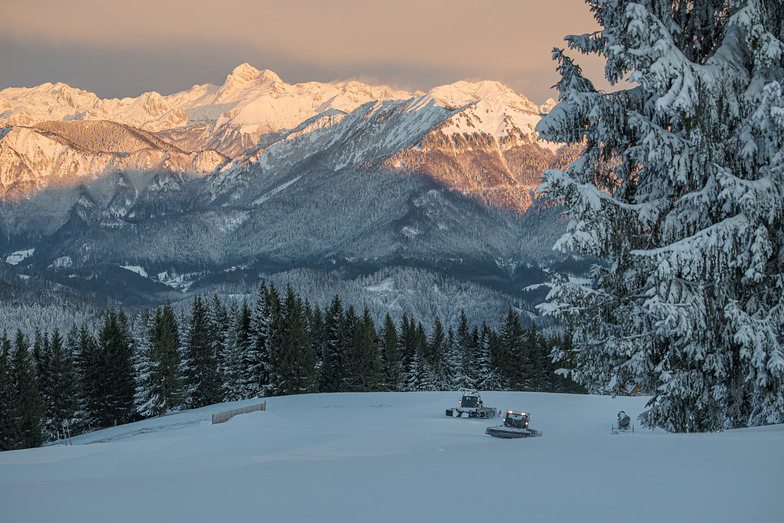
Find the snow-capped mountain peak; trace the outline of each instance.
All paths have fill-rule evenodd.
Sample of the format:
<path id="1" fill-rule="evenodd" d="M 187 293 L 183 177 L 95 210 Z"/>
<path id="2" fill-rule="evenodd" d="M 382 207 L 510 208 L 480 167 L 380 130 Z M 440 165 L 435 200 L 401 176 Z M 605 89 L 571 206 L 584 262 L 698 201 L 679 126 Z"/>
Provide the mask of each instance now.
<path id="1" fill-rule="evenodd" d="M 224 83 L 224 88 L 229 87 L 244 87 L 268 84 L 283 83 L 279 76 L 275 72 L 268 70 L 259 70 L 247 63 L 243 63 L 235 68 L 227 77 Z"/>
<path id="2" fill-rule="evenodd" d="M 517 93 L 512 89 L 497 81 L 483 81 L 477 82 L 459 81 L 452 84 L 440 86 L 430 90 L 429 94 L 445 105 L 456 109 L 481 100 L 492 102 L 499 102 L 518 111 L 529 112 L 536 114 L 540 112 L 539 107 L 524 96 Z"/>

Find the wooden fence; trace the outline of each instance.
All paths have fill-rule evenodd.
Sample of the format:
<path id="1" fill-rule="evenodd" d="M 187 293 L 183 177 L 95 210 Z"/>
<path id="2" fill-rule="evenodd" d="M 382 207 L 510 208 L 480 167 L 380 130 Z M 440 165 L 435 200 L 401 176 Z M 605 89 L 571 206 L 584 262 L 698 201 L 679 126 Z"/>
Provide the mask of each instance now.
<path id="1" fill-rule="evenodd" d="M 266 411 L 266 399 L 262 403 L 238 409 L 231 410 L 223 412 L 216 414 L 212 414 L 212 424 L 222 423 L 226 421 L 234 416 L 241 414 L 258 411 Z"/>

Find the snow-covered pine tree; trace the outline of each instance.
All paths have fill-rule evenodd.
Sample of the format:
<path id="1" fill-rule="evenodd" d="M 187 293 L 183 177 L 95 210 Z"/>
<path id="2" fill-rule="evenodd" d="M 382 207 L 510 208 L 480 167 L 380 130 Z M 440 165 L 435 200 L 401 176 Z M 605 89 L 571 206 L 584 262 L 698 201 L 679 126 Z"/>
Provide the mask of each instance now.
<path id="1" fill-rule="evenodd" d="M 506 387 L 512 390 L 524 390 L 523 376 L 526 371 L 524 367 L 523 350 L 525 333 L 522 327 L 519 316 L 514 308 L 510 307 L 499 334 L 499 353 L 498 366 L 501 377 Z"/>
<path id="2" fill-rule="evenodd" d="M 135 388 L 134 403 L 137 414 L 145 418 L 154 416 L 153 405 L 155 404 L 154 393 L 155 388 L 152 382 L 155 364 L 151 358 L 151 346 L 149 334 L 151 330 L 153 318 L 149 310 L 143 308 L 136 317 L 132 329 L 132 335 L 135 341 L 134 346 L 133 364 L 135 380 Z"/>
<path id="3" fill-rule="evenodd" d="M 129 422 L 135 417 L 136 411 L 134 403 L 135 389 L 135 382 L 132 358 L 133 354 L 133 346 L 126 315 L 122 310 L 110 309 L 104 316 L 104 320 L 99 332 L 98 341 L 98 358 L 91 362 L 97 366 L 93 371 L 97 386 L 92 391 L 98 395 L 94 399 L 94 416 L 99 426 L 106 427 Z"/>
<path id="4" fill-rule="evenodd" d="M 44 441 L 45 408 L 42 397 L 38 390 L 35 367 L 27 342 L 21 330 L 17 330 L 15 342 L 9 361 L 9 372 L 11 392 L 11 400 L 8 411 L 3 414 L 8 417 L 8 444 L 11 449 L 31 448 L 40 446 Z"/>
<path id="5" fill-rule="evenodd" d="M 273 284 L 268 288 L 263 280 L 260 285 L 255 307 L 250 319 L 248 343 L 243 353 L 244 363 L 244 398 L 262 397 L 269 385 L 269 348 L 273 316 L 273 306 L 279 307 L 279 298 Z"/>
<path id="6" fill-rule="evenodd" d="M 323 365 L 322 356 L 324 352 L 326 343 L 326 326 L 321 308 L 317 306 L 311 307 L 310 303 L 306 299 L 305 306 L 309 336 L 311 341 L 312 352 L 316 359 L 315 366 L 315 375 L 317 379 L 316 385 L 318 388 Z"/>
<path id="7" fill-rule="evenodd" d="M 330 305 L 325 311 L 325 321 L 326 339 L 322 356 L 322 364 L 320 378 L 320 392 L 340 392 L 343 378 L 343 348 L 345 343 L 344 322 L 344 310 L 338 295 L 334 295 Z"/>
<path id="8" fill-rule="evenodd" d="M 268 343 L 269 360 L 268 373 L 269 378 L 268 395 L 286 395 L 316 392 L 318 383 L 315 369 L 316 359 L 308 333 L 306 317 L 302 301 L 288 284 L 284 296 L 279 305 L 272 305 L 273 315 Z"/>
<path id="9" fill-rule="evenodd" d="M 218 363 L 213 336 L 217 332 L 210 326 L 208 306 L 202 298 L 197 295 L 193 299 L 184 349 L 184 355 L 183 359 L 185 384 L 187 395 L 186 404 L 191 408 L 197 408 L 222 401 L 221 388 L 222 384 L 218 372 Z"/>
<path id="10" fill-rule="evenodd" d="M 459 317 L 455 340 L 460 360 L 459 382 L 456 384 L 458 388 L 469 389 L 474 389 L 477 385 L 476 377 L 477 373 L 475 357 L 475 348 L 473 339 L 465 311 L 461 310 Z"/>
<path id="11" fill-rule="evenodd" d="M 423 363 L 420 356 L 419 351 L 415 351 L 410 360 L 407 371 L 406 380 L 405 391 L 409 392 L 413 392 L 422 390 L 423 367 Z"/>
<path id="12" fill-rule="evenodd" d="M 605 75 L 612 85 L 628 77 L 632 85 L 611 93 L 598 92 L 576 64 L 560 50 L 553 50 L 560 74 L 559 103 L 535 128 L 543 139 L 584 145 L 583 154 L 564 171 L 547 170 L 540 191 L 563 205 L 572 222 L 556 247 L 599 257 L 587 281 L 556 278 L 545 310 L 566 319 L 573 330 L 573 351 L 554 351 L 554 356 L 573 365 L 569 375 L 593 390 L 617 391 L 625 384 L 637 383 L 654 395 L 642 417 L 643 425 L 675 431 L 700 431 L 784 421 L 782 334 L 784 330 L 784 99 L 781 88 L 784 83 L 784 11 L 780 0 L 685 1 L 659 0 L 598 0 L 588 2 L 602 30 L 595 33 L 565 37 L 570 47 L 606 59 Z"/>
<path id="13" fill-rule="evenodd" d="M 97 341 L 86 324 L 81 324 L 78 335 L 78 347 L 74 353 L 76 370 L 80 385 L 80 396 L 79 400 L 80 406 L 81 428 L 86 430 L 93 426 L 97 425 L 96 413 L 99 408 L 101 380 L 100 367 L 98 363 L 100 352 L 97 345 Z"/>
<path id="14" fill-rule="evenodd" d="M 383 372 L 380 352 L 374 323 L 367 308 L 364 309 L 362 318 L 356 316 L 352 306 L 346 313 L 346 342 L 344 354 L 344 383 L 343 390 L 353 392 L 377 391 L 383 389 Z"/>
<path id="15" fill-rule="evenodd" d="M 223 358 L 228 339 L 229 326 L 228 313 L 226 308 L 216 293 L 214 294 L 208 308 L 208 323 L 209 337 L 211 341 L 211 349 L 213 357 L 217 365 L 218 395 L 220 399 L 225 400 L 226 391 L 222 388 L 226 380 L 223 374 L 225 368 Z"/>
<path id="16" fill-rule="evenodd" d="M 13 448 L 12 443 L 11 426 L 9 414 L 12 402 L 11 363 L 11 343 L 4 329 L 0 337 L 0 411 L 6 414 L 0 417 L 0 451 L 10 450 Z"/>
<path id="17" fill-rule="evenodd" d="M 401 360 L 401 355 L 399 351 L 397 329 L 388 312 L 385 317 L 382 329 L 379 335 L 381 353 L 385 378 L 386 388 L 393 391 L 399 391 L 401 388 L 401 382 L 404 369 Z"/>
<path id="18" fill-rule="evenodd" d="M 243 399 L 243 386 L 242 382 L 243 364 L 243 347 L 241 342 L 242 320 L 242 315 L 240 307 L 236 301 L 232 301 L 229 307 L 228 314 L 228 329 L 226 335 L 226 342 L 220 357 L 221 367 L 221 375 L 223 379 L 222 387 L 224 392 L 224 400 L 229 401 L 235 401 Z"/>
<path id="19" fill-rule="evenodd" d="M 493 356 L 494 349 L 493 345 L 497 343 L 497 338 L 487 324 L 483 322 L 479 330 L 478 346 L 479 356 L 478 360 L 479 376 L 478 388 L 482 390 L 501 390 L 501 381 L 496 371 L 496 367 Z"/>
<path id="20" fill-rule="evenodd" d="M 168 412 L 182 407 L 185 400 L 185 393 L 180 342 L 179 327 L 172 307 L 168 300 L 164 304 L 156 309 L 149 322 L 148 341 L 149 358 L 151 362 L 149 369 L 150 374 L 147 380 L 146 404 L 145 411 L 146 415 L 163 416 Z"/>
<path id="21" fill-rule="evenodd" d="M 428 340 L 428 363 L 432 370 L 433 374 L 433 390 L 448 390 L 448 371 L 446 363 L 444 359 L 446 354 L 446 336 L 440 318 L 436 316 L 431 334 Z"/>
<path id="22" fill-rule="evenodd" d="M 463 379 L 462 374 L 462 358 L 458 346 L 455 333 L 451 325 L 447 332 L 445 343 L 445 358 L 446 380 L 446 390 L 455 390 L 459 388 Z"/>
<path id="23" fill-rule="evenodd" d="M 66 425 L 71 426 L 74 422 L 78 407 L 78 383 L 72 354 L 69 345 L 65 343 L 59 333 L 59 329 L 54 326 L 49 343 L 50 359 L 51 390 L 50 397 L 51 405 L 48 406 L 47 421 L 50 438 L 56 438 L 58 431 L 62 432 Z"/>

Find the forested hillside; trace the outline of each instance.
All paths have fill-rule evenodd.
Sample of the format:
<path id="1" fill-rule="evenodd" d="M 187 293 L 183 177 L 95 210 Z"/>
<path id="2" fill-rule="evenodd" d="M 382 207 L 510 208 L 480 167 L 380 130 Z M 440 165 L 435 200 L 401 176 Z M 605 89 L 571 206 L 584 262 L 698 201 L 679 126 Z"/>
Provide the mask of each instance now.
<path id="1" fill-rule="evenodd" d="M 404 313 L 397 319 L 387 314 L 381 322 L 374 321 L 367 309 L 360 311 L 345 306 L 337 294 L 326 307 L 315 306 L 289 286 L 281 289 L 263 282 L 254 300 L 226 300 L 194 296 L 188 311 L 177 313 L 170 303 L 130 314 L 120 309 L 110 309 L 94 321 L 74 322 L 66 333 L 57 327 L 38 329 L 32 336 L 4 332 L 0 338 L 0 409 L 7 414 L 0 423 L 0 450 L 24 448 L 55 440 L 64 429 L 74 434 L 179 410 L 246 398 L 319 392 L 455 390 L 461 388 L 500 390 L 579 391 L 581 387 L 556 374 L 548 355 L 555 346 L 564 351 L 565 337 L 541 332 L 535 324 L 523 329 L 518 312 L 510 307 L 495 330 L 484 323 L 472 325 L 463 311 L 459 316 L 456 328 L 445 327 L 438 315 L 427 327 Z"/>

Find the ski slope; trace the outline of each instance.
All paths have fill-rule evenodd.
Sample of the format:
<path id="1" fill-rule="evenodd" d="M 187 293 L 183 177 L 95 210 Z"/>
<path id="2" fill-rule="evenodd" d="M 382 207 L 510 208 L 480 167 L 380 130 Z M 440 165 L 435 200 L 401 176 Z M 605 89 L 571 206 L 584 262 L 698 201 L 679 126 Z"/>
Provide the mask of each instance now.
<path id="1" fill-rule="evenodd" d="M 0 521 L 17 522 L 230 522 L 344 522 L 627 521 L 631 522 L 724 521 L 778 521 L 784 511 L 784 425 L 709 434 L 671 434 L 637 428 L 633 434 L 610 435 L 610 428 L 619 409 L 637 418 L 647 399 L 509 392 L 484 392 L 484 404 L 502 409 L 521 409 L 531 413 L 531 427 L 542 431 L 544 437 L 505 441 L 487 436 L 484 429 L 500 421 L 444 417 L 445 408 L 458 405 L 459 392 L 321 394 L 268 398 L 267 411 L 244 414 L 212 426 L 210 414 L 253 404 L 259 400 L 228 403 L 77 436 L 70 445 L 0 453 Z"/>

